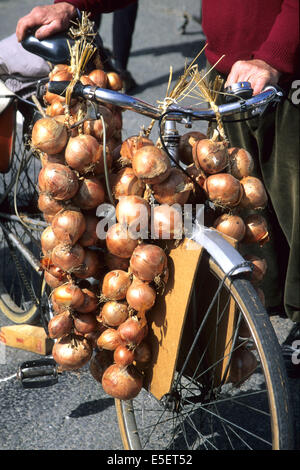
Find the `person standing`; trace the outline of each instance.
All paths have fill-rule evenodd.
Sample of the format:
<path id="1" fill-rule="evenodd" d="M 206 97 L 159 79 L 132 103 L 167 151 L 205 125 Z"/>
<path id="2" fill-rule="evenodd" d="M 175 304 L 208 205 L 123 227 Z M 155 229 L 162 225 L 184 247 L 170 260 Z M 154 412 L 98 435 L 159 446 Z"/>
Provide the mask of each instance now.
<path id="1" fill-rule="evenodd" d="M 128 64 L 132 45 L 132 42 L 138 10 L 138 0 L 124 8 L 116 10 L 113 14 L 112 37 L 113 42 L 112 45 L 114 66 L 123 81 L 125 93 L 132 92 L 137 86 L 137 85 L 128 68 Z M 101 13 L 94 22 L 97 29 L 101 26 Z"/>
<path id="2" fill-rule="evenodd" d="M 272 281 L 266 294 L 270 312 L 284 312 L 295 323 L 283 346 L 283 352 L 290 375 L 300 377 L 300 365 L 292 362 L 295 347 L 300 346 L 300 298 L 299 207 L 299 133 L 300 115 L 299 100 L 295 99 L 296 86 L 300 78 L 299 13 L 299 0 L 251 0 L 251 3 L 243 0 L 202 0 L 202 27 L 207 40 L 206 57 L 209 64 L 214 65 L 224 55 L 212 73 L 211 78 L 217 73 L 224 79 L 224 87 L 230 86 L 234 83 L 245 81 L 250 82 L 254 95 L 260 93 L 266 85 L 280 86 L 284 94 L 282 101 L 275 108 L 268 108 L 261 117 L 242 122 L 225 124 L 225 131 L 231 146 L 242 147 L 248 150 L 254 158 L 256 163 L 255 174 L 263 179 L 269 198 L 269 205 L 266 215 L 269 223 L 274 250 L 270 251 L 267 244 L 261 251 L 269 262 L 269 269 Z"/>

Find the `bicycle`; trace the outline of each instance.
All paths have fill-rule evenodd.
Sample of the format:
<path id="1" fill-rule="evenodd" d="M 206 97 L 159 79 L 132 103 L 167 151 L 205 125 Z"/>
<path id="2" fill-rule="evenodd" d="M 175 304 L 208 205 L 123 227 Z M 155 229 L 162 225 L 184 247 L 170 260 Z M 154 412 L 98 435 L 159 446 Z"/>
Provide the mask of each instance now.
<path id="1" fill-rule="evenodd" d="M 37 177 L 41 167 L 40 162 L 30 149 L 30 137 L 33 124 L 40 116 L 35 104 L 28 97 L 36 90 L 35 82 L 18 93 L 12 93 L 2 81 L 1 90 L 2 99 L 8 98 L 1 115 L 2 145 L 2 160 L 0 186 L 0 225 L 2 234 L 1 241 L 1 258 L 2 256 L 0 283 L 0 309 L 13 323 L 34 323 L 40 318 L 44 318 L 41 313 L 46 287 L 44 283 L 40 263 L 40 235 L 47 225 L 38 208 Z"/>
<path id="2" fill-rule="evenodd" d="M 219 448 L 292 449 L 292 421 L 286 375 L 278 342 L 266 312 L 248 278 L 251 269 L 236 249 L 215 231 L 204 228 L 201 235 L 201 246 L 188 257 L 188 251 L 174 251 L 173 263 L 178 267 L 188 264 L 192 281 L 184 294 L 186 300 L 180 321 L 175 326 L 176 343 L 174 334 L 161 336 L 161 323 L 155 331 L 155 312 L 150 322 L 155 332 L 152 337 L 155 361 L 146 381 L 145 388 L 136 399 L 129 401 L 114 400 L 124 449 L 214 449 Z M 160 108 L 121 93 L 77 83 L 74 87 L 73 94 L 91 102 L 108 103 L 136 112 L 161 122 L 163 118 L 167 118 L 162 143 L 175 163 L 179 136 L 176 125 L 181 123 L 191 125 L 194 120 L 215 120 L 215 113 L 212 109 L 198 110 L 184 108 L 172 103 L 162 117 Z M 238 90 L 250 95 L 221 106 L 217 109 L 222 117 L 250 111 L 258 113 L 268 104 L 281 98 L 277 88 L 269 87 L 254 98 L 247 84 L 242 84 Z M 232 383 L 228 380 L 232 358 L 242 345 L 246 345 L 255 351 L 258 364 L 254 372 L 241 383 Z M 69 83 L 63 82 L 49 82 L 48 91 L 62 95 Z M 241 322 L 245 322 L 251 333 L 251 339 L 238 336 Z M 161 387 L 164 372 L 157 373 L 157 366 L 165 363 L 166 379 Z M 180 269 L 176 269 L 173 288 L 176 292 Z M 163 352 L 170 349 L 172 362 L 166 362 Z M 169 315 L 167 333 L 172 320 Z M 58 51 L 53 46 L 53 55 Z M 56 56 L 55 61 L 64 61 Z M 39 54 L 43 54 L 41 46 Z M 205 300 L 201 295 L 204 291 Z"/>

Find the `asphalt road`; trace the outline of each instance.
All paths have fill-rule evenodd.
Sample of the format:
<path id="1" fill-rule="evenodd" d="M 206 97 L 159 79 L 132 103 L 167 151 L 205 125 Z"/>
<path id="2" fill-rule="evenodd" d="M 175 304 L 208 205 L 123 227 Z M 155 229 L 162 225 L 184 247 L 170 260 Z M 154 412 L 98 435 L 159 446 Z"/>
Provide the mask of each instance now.
<path id="1" fill-rule="evenodd" d="M 89 373 L 88 369 L 84 368 L 78 372 L 62 374 L 57 385 L 53 387 L 31 390 L 24 390 L 13 376 L 18 365 L 28 359 L 36 358 L 36 355 L 17 349 L 7 348 L 0 351 L 0 414 L 1 418 L 0 449 L 5 450 L 51 449 L 78 450 L 116 450 L 122 448 L 117 425 L 113 400 L 105 394 Z M 129 68 L 139 85 L 134 94 L 145 101 L 153 103 L 164 98 L 171 65 L 173 69 L 173 77 L 177 78 L 182 72 L 186 62 L 194 58 L 201 49 L 205 40 L 199 24 L 192 19 L 192 15 L 199 16 L 200 3 L 196 0 L 150 0 L 141 0 L 129 64 Z M 14 33 L 18 17 L 27 13 L 37 3 L 32 0 L 0 0 L 0 40 Z M 124 115 L 123 138 L 137 133 L 142 125 L 148 126 L 149 120 L 127 111 Z M 272 322 L 280 342 L 284 339 L 290 327 L 290 321 L 278 317 L 272 317 Z M 106 46 L 111 48 L 111 29 L 112 15 L 104 15 L 101 31 Z M 295 422 L 300 422 L 299 404 L 300 380 L 291 380 L 291 389 L 295 405 Z M 185 35 L 181 35 L 179 30 L 185 10 L 191 16 Z M 0 315 L 0 326 L 10 323 Z M 194 130 L 204 130 L 204 126 L 198 123 Z M 49 2 L 44 0 L 38 4 L 46 4 Z"/>

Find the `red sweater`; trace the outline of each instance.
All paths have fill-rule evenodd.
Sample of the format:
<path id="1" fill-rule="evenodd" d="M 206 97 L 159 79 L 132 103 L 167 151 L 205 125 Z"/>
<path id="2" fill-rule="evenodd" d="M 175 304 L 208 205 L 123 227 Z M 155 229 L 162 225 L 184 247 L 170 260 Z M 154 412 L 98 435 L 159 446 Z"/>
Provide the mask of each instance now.
<path id="1" fill-rule="evenodd" d="M 261 59 L 285 75 L 296 76 L 299 70 L 299 0 L 202 0 L 202 24 L 204 33 L 207 39 L 206 57 L 211 64 L 215 64 L 222 55 L 226 54 L 225 58 L 221 60 L 217 67 L 218 71 L 222 73 L 228 73 L 236 60 Z"/>

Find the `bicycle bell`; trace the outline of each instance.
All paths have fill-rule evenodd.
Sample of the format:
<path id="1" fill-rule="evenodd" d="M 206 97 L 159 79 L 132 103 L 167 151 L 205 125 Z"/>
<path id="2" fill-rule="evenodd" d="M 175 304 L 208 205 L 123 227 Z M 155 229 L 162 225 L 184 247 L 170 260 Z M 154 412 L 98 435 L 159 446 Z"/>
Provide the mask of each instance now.
<path id="1" fill-rule="evenodd" d="M 226 93 L 230 94 L 226 96 L 226 101 L 230 102 L 235 100 L 236 95 L 237 96 L 244 99 L 248 99 L 252 97 L 253 93 L 250 82 L 238 82 L 229 86 L 224 89 L 225 93 Z"/>

